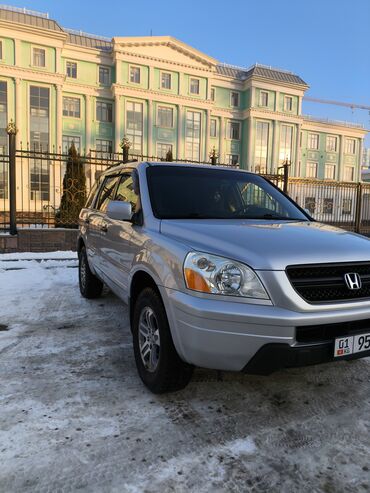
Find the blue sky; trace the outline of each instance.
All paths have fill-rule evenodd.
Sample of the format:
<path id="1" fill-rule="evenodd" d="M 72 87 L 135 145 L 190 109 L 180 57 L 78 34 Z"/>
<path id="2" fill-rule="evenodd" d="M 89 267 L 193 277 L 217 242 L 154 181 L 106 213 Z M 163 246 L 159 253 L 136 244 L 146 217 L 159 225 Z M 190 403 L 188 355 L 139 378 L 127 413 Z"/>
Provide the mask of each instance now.
<path id="1" fill-rule="evenodd" d="M 124 0 L 99 1 L 95 0 L 13 0 L 5 3 L 16 6 L 47 12 L 63 26 L 107 36 L 163 35 L 171 35 L 220 60 L 237 65 L 248 66 L 256 62 L 286 69 L 297 73 L 311 86 L 306 95 L 319 98 L 370 105 L 370 0 L 197 0 L 135 0 L 131 2 Z M 304 103 L 303 111 L 308 114 L 362 123 L 370 130 L 370 112 L 319 104 Z M 370 135 L 366 140 L 366 145 L 370 147 Z"/>

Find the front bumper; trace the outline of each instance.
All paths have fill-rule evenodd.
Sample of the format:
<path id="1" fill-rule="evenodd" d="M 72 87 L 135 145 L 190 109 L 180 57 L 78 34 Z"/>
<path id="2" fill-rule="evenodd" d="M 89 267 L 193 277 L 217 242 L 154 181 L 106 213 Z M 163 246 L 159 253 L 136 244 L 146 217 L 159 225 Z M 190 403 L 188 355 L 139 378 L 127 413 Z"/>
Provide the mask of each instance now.
<path id="1" fill-rule="evenodd" d="M 243 369 L 243 373 L 263 375 L 268 375 L 275 371 L 285 368 L 298 367 L 319 364 L 336 361 L 357 359 L 370 356 L 370 350 L 338 358 L 334 358 L 334 345 L 332 341 L 326 343 L 303 346 L 290 346 L 286 344 L 267 344 L 261 347 Z"/>
<path id="2" fill-rule="evenodd" d="M 334 339 L 316 344 L 296 342 L 296 327 L 324 324 L 332 324 L 348 321 L 369 319 L 369 307 L 359 307 L 346 310 L 333 310 L 322 312 L 297 312 L 270 305 L 259 305 L 229 301 L 221 298 L 210 299 L 195 296 L 168 288 L 161 288 L 162 294 L 170 324 L 173 340 L 178 353 L 183 360 L 196 366 L 221 370 L 244 371 L 267 374 L 279 368 L 321 363 L 333 360 L 334 348 Z M 357 357 L 369 356 L 368 352 L 362 352 Z"/>

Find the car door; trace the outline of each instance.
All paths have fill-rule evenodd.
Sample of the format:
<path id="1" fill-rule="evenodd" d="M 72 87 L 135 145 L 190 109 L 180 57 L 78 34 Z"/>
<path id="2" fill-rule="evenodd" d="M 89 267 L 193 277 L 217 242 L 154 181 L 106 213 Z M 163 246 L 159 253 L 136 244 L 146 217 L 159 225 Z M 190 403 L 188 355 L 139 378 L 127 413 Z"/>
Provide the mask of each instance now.
<path id="1" fill-rule="evenodd" d="M 127 302 L 128 296 L 128 278 L 135 253 L 135 249 L 132 243 L 133 223 L 129 221 L 124 221 L 116 220 L 106 217 L 105 219 L 107 231 L 105 235 L 105 248 L 103 253 L 104 261 L 104 273 L 116 285 L 111 288 L 118 292 L 119 296 Z M 131 203 L 133 212 L 137 212 L 137 207 L 140 202 L 138 189 L 134 190 L 133 177 L 132 173 L 136 173 L 136 170 L 128 170 L 121 174 L 119 182 L 115 192 L 114 201 L 123 201 Z"/>
<path id="2" fill-rule="evenodd" d="M 88 218 L 89 224 L 89 245 L 90 257 L 94 268 L 101 277 L 104 272 L 104 253 L 106 246 L 106 234 L 107 230 L 106 215 L 106 211 L 109 201 L 113 199 L 119 179 L 119 175 L 109 175 L 105 177 L 95 202 L 94 207 L 91 211 Z"/>

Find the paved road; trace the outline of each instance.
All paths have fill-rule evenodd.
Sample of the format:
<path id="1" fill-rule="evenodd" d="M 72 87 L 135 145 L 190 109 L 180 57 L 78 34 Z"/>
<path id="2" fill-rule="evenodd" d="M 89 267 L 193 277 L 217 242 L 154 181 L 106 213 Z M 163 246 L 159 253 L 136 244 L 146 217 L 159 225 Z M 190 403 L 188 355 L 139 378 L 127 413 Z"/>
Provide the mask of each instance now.
<path id="1" fill-rule="evenodd" d="M 283 371 L 268 378 L 202 370 L 197 370 L 191 383 L 184 391 L 164 396 L 153 396 L 143 386 L 136 375 L 126 308 L 108 291 L 98 302 L 80 299 L 76 282 L 76 268 L 50 267 L 33 264 L 25 270 L 0 272 L 0 447 L 0 492 L 67 492 L 71 491 L 112 492 L 280 492 L 370 492 L 370 365 L 368 360 Z"/>

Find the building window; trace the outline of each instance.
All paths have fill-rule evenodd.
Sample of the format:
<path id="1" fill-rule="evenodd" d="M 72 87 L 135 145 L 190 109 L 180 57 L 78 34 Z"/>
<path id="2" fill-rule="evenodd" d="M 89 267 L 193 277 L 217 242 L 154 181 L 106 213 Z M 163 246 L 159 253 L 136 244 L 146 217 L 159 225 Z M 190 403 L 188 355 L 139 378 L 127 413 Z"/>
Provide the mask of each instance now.
<path id="1" fill-rule="evenodd" d="M 332 214 L 333 212 L 333 202 L 334 204 L 333 198 L 324 198 L 323 201 L 323 213 L 326 214 Z"/>
<path id="2" fill-rule="evenodd" d="M 104 158 L 109 157 L 111 153 L 112 155 L 113 150 L 112 141 L 110 140 L 100 139 L 96 139 L 96 151 L 99 156 L 100 157 Z"/>
<path id="3" fill-rule="evenodd" d="M 210 94 L 210 99 L 211 101 L 215 101 L 215 88 L 211 87 Z"/>
<path id="4" fill-rule="evenodd" d="M 240 96 L 238 92 L 231 92 L 230 97 L 230 103 L 231 107 L 239 107 L 239 96 Z"/>
<path id="5" fill-rule="evenodd" d="M 293 127 L 288 125 L 281 125 L 280 137 L 280 141 L 279 160 L 281 164 L 287 160 L 291 162 L 292 147 Z"/>
<path id="6" fill-rule="evenodd" d="M 69 117 L 80 118 L 80 100 L 79 98 L 67 97 L 63 97 L 63 116 Z"/>
<path id="7" fill-rule="evenodd" d="M 306 177 L 309 178 L 317 178 L 317 172 L 318 164 L 315 162 L 307 162 L 306 169 Z"/>
<path id="8" fill-rule="evenodd" d="M 354 181 L 354 167 L 352 166 L 345 166 L 344 169 L 344 181 Z"/>
<path id="9" fill-rule="evenodd" d="M 30 147 L 36 151 L 47 151 L 49 147 L 49 109 L 50 105 L 49 88 L 34 86 L 30 86 Z M 49 168 L 50 164 L 48 160 L 34 158 L 36 159 L 31 159 L 30 168 L 30 200 L 49 200 Z"/>
<path id="10" fill-rule="evenodd" d="M 325 179 L 334 180 L 335 178 L 335 174 L 336 166 L 333 164 L 326 164 L 325 167 Z"/>
<path id="11" fill-rule="evenodd" d="M 79 136 L 75 136 L 63 135 L 62 140 L 62 152 L 67 154 L 72 145 L 74 145 L 78 153 L 80 152 L 81 144 L 81 140 Z"/>
<path id="12" fill-rule="evenodd" d="M 40 67 L 45 67 L 45 57 L 46 59 L 45 53 L 45 49 L 39 48 L 33 48 L 33 66 Z"/>
<path id="13" fill-rule="evenodd" d="M 159 157 L 161 159 L 166 159 L 166 155 L 170 150 L 172 154 L 173 148 L 172 144 L 161 143 L 157 143 L 157 157 Z"/>
<path id="14" fill-rule="evenodd" d="M 112 104 L 107 102 L 97 101 L 96 104 L 96 120 L 100 122 L 112 122 Z"/>
<path id="15" fill-rule="evenodd" d="M 0 199 L 8 199 L 8 163 L 2 162 L 1 158 L 1 154 L 7 154 L 7 148 L 8 138 L 6 130 L 7 124 L 7 83 L 4 81 L 0 81 Z"/>
<path id="16" fill-rule="evenodd" d="M 168 107 L 158 106 L 157 120 L 157 124 L 159 127 L 172 128 L 173 128 L 173 108 Z"/>
<path id="17" fill-rule="evenodd" d="M 130 81 L 131 83 L 140 84 L 141 74 L 141 69 L 138 67 L 130 67 Z"/>
<path id="18" fill-rule="evenodd" d="M 72 78 L 77 78 L 77 64 L 76 62 L 68 61 L 66 63 L 66 73 L 67 77 Z"/>
<path id="19" fill-rule="evenodd" d="M 229 139 L 236 140 L 240 140 L 240 124 L 239 122 L 229 121 L 227 123 L 227 138 Z"/>
<path id="20" fill-rule="evenodd" d="M 356 143 L 355 139 L 346 139 L 346 141 L 345 152 L 348 154 L 355 154 L 356 150 Z"/>
<path id="21" fill-rule="evenodd" d="M 308 133 L 308 149 L 314 150 L 318 150 L 319 146 L 319 135 L 317 134 Z"/>
<path id="22" fill-rule="evenodd" d="M 172 77 L 171 73 L 166 72 L 162 72 L 161 75 L 161 88 L 164 89 L 170 90 L 172 85 Z"/>
<path id="23" fill-rule="evenodd" d="M 285 96 L 284 99 L 284 111 L 289 112 L 291 112 L 293 108 L 293 98 L 290 96 Z"/>
<path id="24" fill-rule="evenodd" d="M 132 153 L 137 154 L 142 154 L 143 127 L 143 104 L 129 101 L 126 105 L 126 136 L 130 141 L 132 145 L 130 149 Z"/>
<path id="25" fill-rule="evenodd" d="M 268 102 L 269 96 L 268 92 L 264 91 L 261 91 L 260 94 L 260 100 L 259 102 L 260 106 L 266 107 L 268 106 Z"/>
<path id="26" fill-rule="evenodd" d="M 4 59 L 3 58 L 3 44 L 1 40 L 0 41 L 0 60 Z"/>
<path id="27" fill-rule="evenodd" d="M 217 120 L 212 118 L 210 121 L 210 137 L 217 137 Z"/>
<path id="28" fill-rule="evenodd" d="M 267 167 L 268 150 L 269 128 L 269 123 L 257 121 L 256 126 L 255 156 L 255 167 L 259 169 L 261 173 L 266 173 Z"/>
<path id="29" fill-rule="evenodd" d="M 316 198 L 314 197 L 305 197 L 305 204 L 304 208 L 308 210 L 310 214 L 313 214 L 315 212 L 316 206 Z"/>
<path id="30" fill-rule="evenodd" d="M 328 135 L 326 138 L 326 151 L 329 152 L 336 152 L 337 150 L 337 137 L 335 136 Z"/>
<path id="31" fill-rule="evenodd" d="M 345 215 L 350 215 L 352 212 L 352 199 L 343 199 L 342 202 L 342 214 Z"/>
<path id="32" fill-rule="evenodd" d="M 226 164 L 234 166 L 238 165 L 239 161 L 239 155 L 235 154 L 226 154 Z"/>
<path id="33" fill-rule="evenodd" d="M 103 85 L 109 85 L 110 83 L 110 68 L 108 67 L 103 66 L 99 66 L 99 83 Z"/>
<path id="34" fill-rule="evenodd" d="M 185 159 L 192 161 L 200 161 L 200 141 L 201 131 L 201 113 L 193 111 L 187 111 L 186 116 L 186 124 L 185 147 Z"/>
<path id="35" fill-rule="evenodd" d="M 200 79 L 190 78 L 190 93 L 193 94 L 199 95 L 200 89 Z"/>

